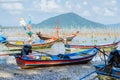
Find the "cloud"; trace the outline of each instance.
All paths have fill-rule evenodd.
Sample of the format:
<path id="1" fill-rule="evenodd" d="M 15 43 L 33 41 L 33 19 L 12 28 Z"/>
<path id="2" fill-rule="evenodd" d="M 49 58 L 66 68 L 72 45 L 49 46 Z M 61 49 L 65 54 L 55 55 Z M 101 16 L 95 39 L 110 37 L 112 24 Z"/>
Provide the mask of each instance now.
<path id="1" fill-rule="evenodd" d="M 82 9 L 82 7 L 79 2 L 76 2 L 76 0 L 74 2 L 70 0 L 66 1 L 64 6 L 61 8 L 66 9 L 63 11 L 71 12 L 75 12 L 80 13 Z"/>
<path id="2" fill-rule="evenodd" d="M 110 1 L 114 4 L 116 4 L 118 2 L 115 0 Z"/>
<path id="3" fill-rule="evenodd" d="M 70 12 L 74 12 L 81 13 L 82 9 L 81 4 L 85 6 L 86 5 L 89 3 L 86 1 L 85 1 L 82 3 L 80 3 L 80 0 L 73 0 L 75 1 L 69 0 L 63 0 L 65 1 L 57 0 L 34 0 L 32 4 L 33 5 L 33 9 L 32 10 L 36 11 L 34 10 L 41 12 L 57 13 L 63 13 Z"/>
<path id="4" fill-rule="evenodd" d="M 68 10 L 71 10 L 73 6 L 72 5 L 70 1 L 66 1 L 65 6 L 66 8 L 67 6 Z"/>
<path id="5" fill-rule="evenodd" d="M 33 1 L 33 7 L 35 8 L 32 8 L 38 11 L 49 12 L 61 12 L 62 10 L 61 5 L 56 2 L 56 0 L 44 0 L 38 1 L 40 0 L 37 0 Z M 59 0 L 57 1 L 60 2 Z"/>
<path id="6" fill-rule="evenodd" d="M 97 6 L 92 6 L 92 8 L 94 12 L 95 13 L 99 15 L 103 14 L 103 9 L 101 7 Z"/>
<path id="7" fill-rule="evenodd" d="M 112 11 L 107 8 L 104 8 L 104 16 L 114 16 L 115 14 L 116 13 Z"/>
<path id="8" fill-rule="evenodd" d="M 89 3 L 86 1 L 84 1 L 83 4 L 86 5 Z"/>
<path id="9" fill-rule="evenodd" d="M 109 16 L 110 17 L 111 15 L 111 17 L 116 15 L 118 12 L 118 6 L 115 4 L 117 3 L 116 0 L 108 0 L 104 1 L 104 3 L 102 2 L 97 2 L 99 3 L 99 7 L 97 3 L 97 5 L 94 4 L 92 7 L 93 10 L 95 14 L 99 15 L 100 16 L 108 17 Z"/>
<path id="10" fill-rule="evenodd" d="M 2 5 L 1 3 L 1 7 L 4 9 L 9 10 L 22 10 L 23 8 L 22 4 L 20 3 L 4 3 Z"/>
<path id="11" fill-rule="evenodd" d="M 60 6 L 53 0 L 48 1 L 44 0 L 41 0 L 41 10 L 43 11 L 47 11 L 45 12 L 52 10 L 56 11 L 54 10 L 59 9 L 60 9 Z"/>
<path id="12" fill-rule="evenodd" d="M 83 11 L 82 15 L 86 17 L 87 17 L 91 16 L 90 12 L 88 10 L 84 10 L 86 11 Z"/>
<path id="13" fill-rule="evenodd" d="M 21 0 L 0 0 L 0 3 L 10 3 L 21 2 Z"/>
<path id="14" fill-rule="evenodd" d="M 11 3 L 5 2 L 0 4 L 0 7 L 10 13 L 10 14 L 20 14 L 24 8 L 22 3 L 19 2 L 14 2 L 14 3 L 11 2 Z M 15 0 L 8 0 L 8 1 L 15 1 Z M 16 1 L 17 1 L 17 0 Z"/>

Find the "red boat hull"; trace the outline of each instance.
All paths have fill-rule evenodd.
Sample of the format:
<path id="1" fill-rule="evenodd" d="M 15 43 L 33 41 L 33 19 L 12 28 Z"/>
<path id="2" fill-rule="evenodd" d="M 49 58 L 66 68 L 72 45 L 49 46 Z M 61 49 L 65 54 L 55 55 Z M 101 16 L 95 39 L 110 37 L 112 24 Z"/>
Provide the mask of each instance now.
<path id="1" fill-rule="evenodd" d="M 119 40 L 118 42 L 111 44 L 99 45 L 77 45 L 65 44 L 65 47 L 70 48 L 74 48 L 87 49 L 96 47 L 99 48 L 107 48 L 116 47 L 120 42 Z"/>
<path id="2" fill-rule="evenodd" d="M 25 60 L 19 57 L 16 57 L 16 61 L 18 65 L 19 66 L 24 69 L 27 68 L 41 67 L 44 66 L 54 66 L 61 65 L 74 64 L 79 63 L 80 64 L 84 64 L 90 61 L 91 59 L 92 61 L 92 58 L 96 55 L 90 55 L 92 56 L 88 56 L 83 58 L 74 59 L 66 60 Z"/>

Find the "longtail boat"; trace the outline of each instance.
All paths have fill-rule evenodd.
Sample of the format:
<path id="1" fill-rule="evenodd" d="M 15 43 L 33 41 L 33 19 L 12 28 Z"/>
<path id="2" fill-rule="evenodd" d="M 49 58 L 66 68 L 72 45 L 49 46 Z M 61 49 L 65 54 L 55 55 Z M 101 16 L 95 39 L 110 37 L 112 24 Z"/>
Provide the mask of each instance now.
<path id="1" fill-rule="evenodd" d="M 78 35 L 79 31 L 78 31 L 73 34 L 64 36 L 64 37 L 66 40 L 67 41 L 72 41 L 72 39 L 76 37 Z M 37 32 L 36 34 L 40 39 L 45 40 L 53 38 L 49 36 L 43 36 L 45 35 L 40 33 L 42 32 Z M 59 36 L 59 38 L 58 36 L 59 40 L 65 40 Z"/>
<path id="2" fill-rule="evenodd" d="M 72 41 L 72 39 L 76 37 L 78 35 L 79 31 L 78 31 L 73 34 L 65 36 L 67 42 L 68 41 Z"/>
<path id="3" fill-rule="evenodd" d="M 54 43 L 58 41 L 58 39 L 49 39 L 47 40 L 43 40 L 33 41 L 31 45 L 32 45 L 33 49 L 37 48 L 41 49 L 46 48 L 50 48 Z M 10 48 L 14 47 L 13 48 L 15 47 L 18 48 L 22 48 L 24 44 L 28 43 L 30 42 L 20 41 L 9 41 L 5 43 L 6 46 Z"/>
<path id="4" fill-rule="evenodd" d="M 53 55 L 45 53 L 37 53 L 31 52 L 34 54 L 30 55 L 21 56 L 20 53 L 15 54 L 15 56 L 16 62 L 18 66 L 24 69 L 31 68 L 39 67 L 48 66 L 62 65 L 71 64 L 77 63 L 84 64 L 92 60 L 94 56 L 98 53 L 99 49 L 95 48 L 91 48 L 93 49 L 89 49 L 81 52 L 68 53 L 64 54 Z"/>
<path id="5" fill-rule="evenodd" d="M 69 43 L 65 44 L 66 49 L 67 48 L 76 48 L 85 49 L 97 47 L 98 48 L 109 48 L 113 47 L 113 48 L 117 46 L 120 42 L 120 41 L 117 42 L 109 44 L 99 45 L 77 45 L 67 44 Z"/>
<path id="6" fill-rule="evenodd" d="M 53 38 L 51 37 L 45 36 L 42 34 L 40 33 L 42 32 L 36 32 L 36 34 L 39 38 L 40 39 L 45 40 Z"/>
<path id="7" fill-rule="evenodd" d="M 109 55 L 107 60 L 105 60 L 105 64 L 97 64 L 93 66 L 96 68 L 96 72 L 98 75 L 99 80 L 120 80 L 120 50 L 112 50 Z"/>
<path id="8" fill-rule="evenodd" d="M 106 72 L 105 65 L 103 64 L 99 64 L 101 65 L 95 65 L 95 67 L 97 71 L 96 72 L 98 75 L 99 80 L 120 80 L 120 68 L 117 68 L 113 67 L 111 71 L 111 73 Z"/>

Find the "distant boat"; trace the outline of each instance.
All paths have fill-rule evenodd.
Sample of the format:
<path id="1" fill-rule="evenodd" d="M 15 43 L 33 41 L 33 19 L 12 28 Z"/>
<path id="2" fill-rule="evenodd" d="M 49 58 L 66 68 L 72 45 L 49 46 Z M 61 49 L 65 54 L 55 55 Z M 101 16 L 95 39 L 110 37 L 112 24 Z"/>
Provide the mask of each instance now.
<path id="1" fill-rule="evenodd" d="M 120 42 L 120 41 L 117 42 L 109 44 L 97 45 L 81 45 L 75 44 L 77 45 L 73 44 L 68 44 L 70 43 L 65 44 L 65 47 L 68 48 L 74 48 L 87 49 L 96 47 L 99 48 L 113 48 L 117 46 Z"/>
<path id="2" fill-rule="evenodd" d="M 65 35 L 62 37 L 62 36 L 60 36 L 60 34 L 59 34 L 59 30 L 60 29 L 58 25 L 58 22 L 56 22 L 56 27 L 55 30 L 56 30 L 56 34 L 54 36 L 49 36 L 47 35 L 46 37 L 44 34 L 41 33 L 41 32 L 36 32 L 36 35 L 41 39 L 43 40 L 51 39 L 52 37 L 55 37 L 59 39 L 59 41 L 61 41 L 64 40 L 64 38 L 66 39 L 66 41 L 72 41 L 72 39 L 78 35 L 79 31 L 76 31 L 75 33 L 69 35 Z M 65 37 L 63 38 L 63 37 Z"/>
<path id="3" fill-rule="evenodd" d="M 42 33 L 41 35 L 41 32 L 36 32 L 36 34 L 39 38 L 40 39 L 45 40 L 53 38 L 52 37 L 46 36 L 45 37 Z"/>
<path id="4" fill-rule="evenodd" d="M 31 68 L 39 67 L 48 66 L 62 65 L 71 64 L 77 63 L 84 64 L 92 60 L 94 56 L 98 53 L 99 49 L 93 48 L 92 49 L 86 50 L 81 52 L 69 53 L 64 54 L 52 55 L 45 53 L 34 53 L 33 52 L 32 57 L 31 59 L 31 55 L 28 55 L 23 57 L 19 54 L 21 53 L 16 54 L 15 56 L 18 67 L 19 66 L 24 69 Z"/>
<path id="5" fill-rule="evenodd" d="M 68 41 L 72 41 L 72 39 L 76 37 L 78 35 L 79 31 L 74 32 L 76 33 L 70 35 L 64 36 L 67 42 Z"/>
<path id="6" fill-rule="evenodd" d="M 64 35 L 64 38 L 63 38 L 59 36 L 58 40 L 59 39 L 60 40 L 64 40 L 65 37 L 66 41 L 72 41 L 72 39 L 78 35 L 79 31 L 75 32 L 74 34 L 68 35 Z M 43 40 L 51 39 L 53 37 L 51 36 L 46 36 L 43 34 L 40 33 L 42 32 L 38 32 L 36 33 L 39 38 Z"/>
<path id="7" fill-rule="evenodd" d="M 38 49 L 50 48 L 54 43 L 58 41 L 59 40 L 55 38 L 53 39 L 43 40 L 33 41 L 31 45 L 32 45 L 33 49 L 40 48 Z M 22 49 L 20 48 L 22 48 L 24 44 L 25 44 L 30 42 L 22 41 L 9 41 L 5 43 L 6 46 L 10 48 L 14 47 L 13 48 L 15 47 L 18 48 Z"/>

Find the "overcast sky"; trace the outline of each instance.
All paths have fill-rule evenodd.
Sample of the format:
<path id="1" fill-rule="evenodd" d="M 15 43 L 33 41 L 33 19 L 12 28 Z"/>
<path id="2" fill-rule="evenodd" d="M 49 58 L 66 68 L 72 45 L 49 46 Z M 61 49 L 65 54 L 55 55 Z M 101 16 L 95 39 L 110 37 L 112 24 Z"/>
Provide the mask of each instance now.
<path id="1" fill-rule="evenodd" d="M 120 23 L 120 0 L 0 0 L 0 24 L 3 26 L 19 26 L 19 20 L 22 16 L 23 19 L 24 17 L 26 21 L 28 20 L 28 16 L 31 16 L 32 22 L 33 23 L 39 23 L 44 20 L 50 17 L 52 17 L 61 14 L 71 12 L 73 12 L 87 19 L 97 22 L 105 24 Z"/>

